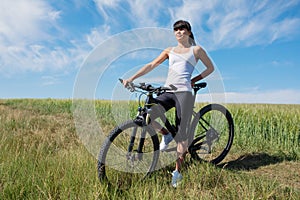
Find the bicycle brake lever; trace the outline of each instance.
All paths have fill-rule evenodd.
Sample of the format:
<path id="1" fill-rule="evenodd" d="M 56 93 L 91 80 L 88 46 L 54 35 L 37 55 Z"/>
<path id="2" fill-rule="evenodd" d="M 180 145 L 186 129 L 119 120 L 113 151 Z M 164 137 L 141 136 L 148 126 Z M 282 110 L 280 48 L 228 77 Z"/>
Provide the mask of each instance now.
<path id="1" fill-rule="evenodd" d="M 130 82 L 129 81 L 128 86 L 125 87 L 131 92 L 134 92 L 135 90 L 134 84 Z"/>
<path id="2" fill-rule="evenodd" d="M 171 89 L 172 90 L 176 91 L 177 89 L 177 87 L 172 84 L 169 85 L 169 86 Z"/>

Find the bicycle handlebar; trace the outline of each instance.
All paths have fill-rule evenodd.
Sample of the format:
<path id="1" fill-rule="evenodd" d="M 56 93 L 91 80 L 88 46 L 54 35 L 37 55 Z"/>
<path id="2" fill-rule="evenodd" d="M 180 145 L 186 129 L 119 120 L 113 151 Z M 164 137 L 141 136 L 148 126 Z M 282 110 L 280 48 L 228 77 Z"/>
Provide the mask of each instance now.
<path id="1" fill-rule="evenodd" d="M 161 86 L 157 87 L 153 87 L 153 86 L 149 84 L 141 83 L 139 85 L 132 83 L 134 82 L 129 82 L 127 86 L 125 87 L 132 92 L 136 91 L 136 88 L 144 90 L 148 92 L 153 92 L 157 93 L 164 92 L 168 90 L 177 90 L 177 89 L 174 85 L 170 85 L 170 87 L 163 87 Z M 119 79 L 122 84 L 123 84 L 123 79 Z"/>
<path id="2" fill-rule="evenodd" d="M 157 87 L 153 87 L 153 86 L 149 84 L 141 83 L 138 85 L 134 84 L 133 82 L 129 82 L 126 88 L 132 92 L 136 91 L 135 87 L 136 88 L 137 88 L 150 92 L 160 93 L 163 92 L 170 90 L 176 91 L 177 89 L 174 85 L 170 85 L 170 87 L 161 87 L 163 86 Z M 193 88 L 196 95 L 197 91 L 201 89 L 201 88 L 205 88 L 207 85 L 207 83 L 205 82 L 200 82 L 202 83 L 197 83 L 193 85 Z M 123 79 L 119 79 L 122 84 L 123 84 Z"/>

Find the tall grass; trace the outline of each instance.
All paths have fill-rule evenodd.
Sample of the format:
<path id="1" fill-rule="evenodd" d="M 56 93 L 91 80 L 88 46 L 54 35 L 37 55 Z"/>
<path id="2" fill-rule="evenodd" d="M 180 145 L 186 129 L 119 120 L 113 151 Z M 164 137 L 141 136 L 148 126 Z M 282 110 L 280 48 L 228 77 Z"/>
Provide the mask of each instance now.
<path id="1" fill-rule="evenodd" d="M 300 105 L 275 105 L 245 104 L 243 105 L 228 105 L 229 109 L 233 114 L 235 125 L 236 138 L 235 139 L 235 145 L 248 151 L 276 151 L 286 153 L 298 160 L 300 157 L 299 151 L 300 145 Z"/>
<path id="2" fill-rule="evenodd" d="M 142 183 L 137 184 L 133 183 L 127 191 L 121 191 L 116 188 L 109 188 L 106 184 L 98 182 L 96 167 L 97 160 L 89 153 L 78 138 L 74 124 L 72 113 L 72 100 L 34 99 L 18 99 L 16 100 L 0 100 L 0 199 L 176 199 L 300 199 L 300 178 L 297 172 L 300 166 L 299 160 L 300 154 L 299 146 L 300 134 L 300 105 L 226 105 L 232 114 L 235 122 L 235 138 L 233 146 L 224 163 L 218 166 L 202 163 L 186 161 L 183 173 L 184 181 L 175 191 L 170 185 L 171 176 L 169 172 L 173 169 L 173 165 L 156 172 L 153 176 Z M 120 110 L 130 108 L 129 112 L 120 112 L 117 118 L 112 110 L 116 104 L 108 101 L 95 101 L 95 107 L 99 121 L 107 133 L 124 116 L 131 117 L 136 114 L 136 103 L 125 106 L 120 105 Z"/>

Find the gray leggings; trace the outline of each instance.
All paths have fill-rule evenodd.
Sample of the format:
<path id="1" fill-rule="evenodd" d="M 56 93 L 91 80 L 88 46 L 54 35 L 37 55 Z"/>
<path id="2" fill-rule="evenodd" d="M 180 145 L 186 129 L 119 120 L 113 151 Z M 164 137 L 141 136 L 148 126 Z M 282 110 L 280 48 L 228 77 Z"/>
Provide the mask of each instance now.
<path id="1" fill-rule="evenodd" d="M 183 141 L 187 139 L 188 138 L 188 134 L 187 129 L 191 119 L 194 103 L 195 98 L 194 97 L 191 92 L 185 91 L 187 92 L 181 92 L 169 93 L 167 92 L 162 94 L 156 98 L 158 105 L 159 110 L 165 112 L 169 110 L 174 107 L 177 109 L 175 109 L 176 115 L 176 128 L 178 131 L 176 136 L 176 140 L 179 141 Z"/>

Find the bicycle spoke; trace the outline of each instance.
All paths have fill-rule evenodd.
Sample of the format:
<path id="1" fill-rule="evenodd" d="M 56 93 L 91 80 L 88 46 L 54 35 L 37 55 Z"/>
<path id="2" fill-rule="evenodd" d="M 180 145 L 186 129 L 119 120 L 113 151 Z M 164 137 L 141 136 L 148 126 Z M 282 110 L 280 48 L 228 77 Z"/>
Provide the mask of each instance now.
<path id="1" fill-rule="evenodd" d="M 231 145 L 233 137 L 233 127 L 232 129 L 233 123 L 231 117 L 227 113 L 226 109 L 222 106 L 218 105 L 214 105 L 215 107 L 211 106 L 207 106 L 202 109 L 201 115 L 197 124 L 195 131 L 195 136 L 190 149 L 195 151 L 194 154 L 196 154 L 203 160 L 215 163 L 220 162 L 224 158 L 228 151 Z"/>
<path id="2" fill-rule="evenodd" d="M 158 151 L 154 151 L 154 148 L 158 149 L 159 142 L 157 136 L 154 138 L 150 137 L 156 133 L 148 131 L 153 131 L 153 129 L 138 126 L 133 122 L 131 121 L 117 129 L 111 133 L 110 138 L 103 147 L 99 156 L 100 164 L 104 162 L 105 168 L 98 167 L 99 177 L 105 176 L 108 181 L 113 184 L 125 186 L 125 185 L 129 186 L 133 182 L 137 182 L 143 179 L 150 172 L 154 170 L 158 159 Z M 158 146 L 154 147 L 153 139 L 156 139 L 157 145 Z"/>

